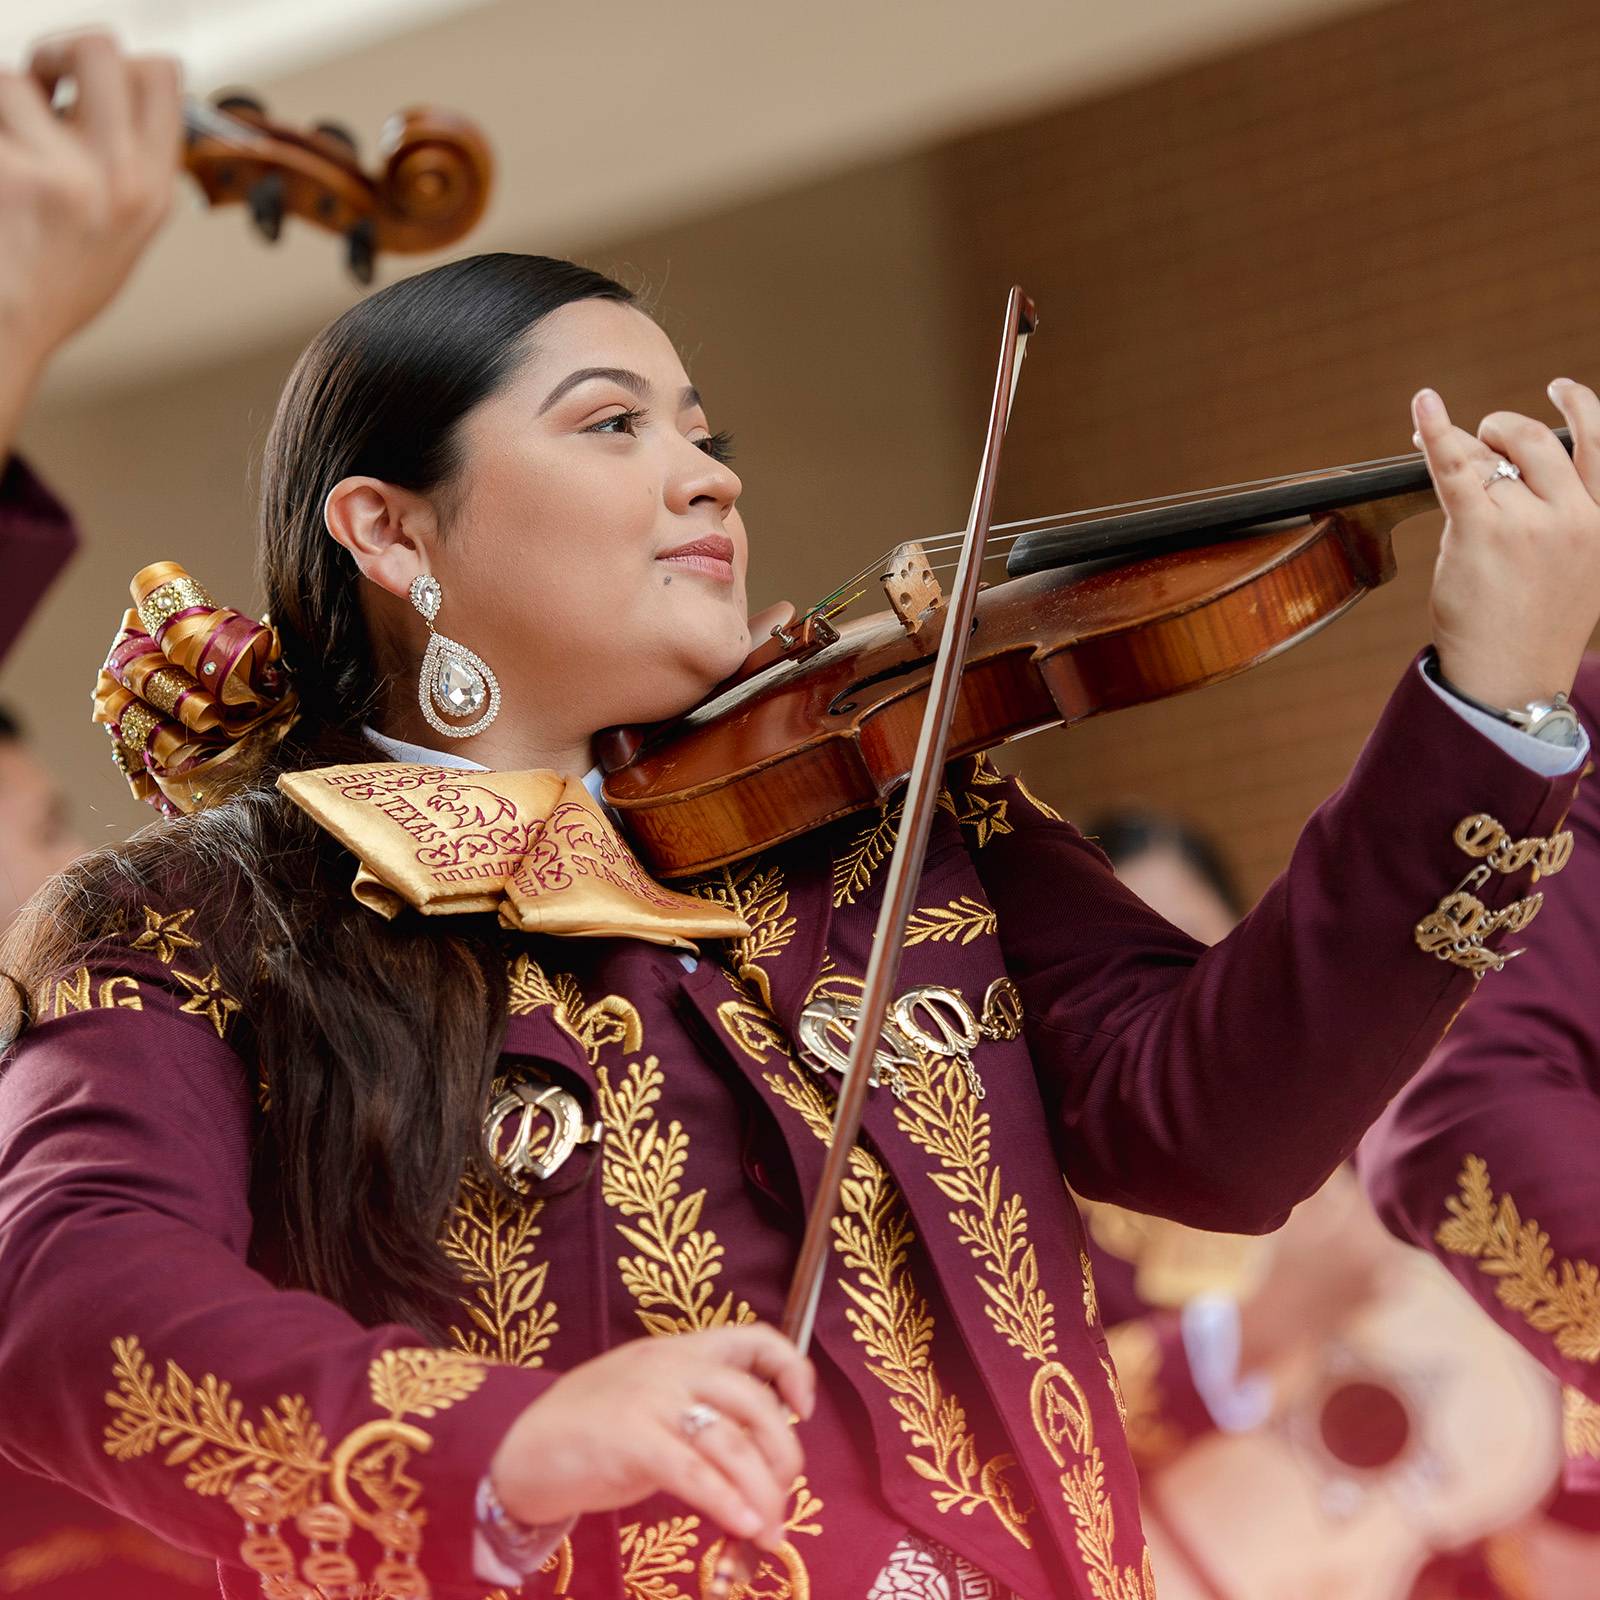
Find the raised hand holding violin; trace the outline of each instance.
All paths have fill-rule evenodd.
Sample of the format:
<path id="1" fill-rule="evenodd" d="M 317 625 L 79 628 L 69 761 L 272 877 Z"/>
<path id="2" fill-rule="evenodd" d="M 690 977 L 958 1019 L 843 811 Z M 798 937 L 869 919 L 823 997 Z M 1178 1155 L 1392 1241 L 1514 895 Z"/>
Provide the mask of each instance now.
<path id="1" fill-rule="evenodd" d="M 1412 402 L 1417 432 L 1446 520 L 1430 598 L 1433 634 L 1443 678 L 1462 692 L 1495 707 L 1518 707 L 1569 691 L 1600 609 L 1600 405 L 1592 389 L 1567 379 L 1556 379 L 1548 392 L 1571 428 L 1572 456 L 1548 426 L 1515 412 L 1495 412 L 1483 420 L 1475 436 L 1452 424 L 1442 398 L 1426 388 Z"/>
<path id="2" fill-rule="evenodd" d="M 181 124 L 180 72 L 176 62 L 160 56 L 128 57 L 105 35 L 88 34 L 39 46 L 25 72 L 0 70 L 0 457 L 33 384 L 55 351 L 100 312 L 118 292 L 170 209 Z M 63 77 L 76 81 L 77 99 L 64 115 L 53 114 L 49 97 Z"/>

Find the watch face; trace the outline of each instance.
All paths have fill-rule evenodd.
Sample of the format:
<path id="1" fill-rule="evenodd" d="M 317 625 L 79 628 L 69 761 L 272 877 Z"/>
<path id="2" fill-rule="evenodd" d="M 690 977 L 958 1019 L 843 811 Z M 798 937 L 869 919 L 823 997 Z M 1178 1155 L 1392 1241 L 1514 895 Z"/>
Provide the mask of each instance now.
<path id="1" fill-rule="evenodd" d="M 1526 730 L 1542 742 L 1565 748 L 1576 748 L 1580 741 L 1579 725 L 1575 714 L 1565 707 L 1549 710 Z"/>

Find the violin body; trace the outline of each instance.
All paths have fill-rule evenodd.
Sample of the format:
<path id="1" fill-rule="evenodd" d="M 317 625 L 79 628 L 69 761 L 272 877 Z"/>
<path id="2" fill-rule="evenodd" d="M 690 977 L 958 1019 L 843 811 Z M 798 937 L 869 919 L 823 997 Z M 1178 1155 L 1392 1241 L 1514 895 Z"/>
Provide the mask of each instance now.
<path id="1" fill-rule="evenodd" d="M 1236 675 L 1315 632 L 1393 574 L 1392 527 L 1435 504 L 1428 495 L 1411 493 L 1263 530 L 1219 544 L 1125 562 L 1080 563 L 1015 578 L 980 592 L 948 753 L 952 758 L 984 750 L 1032 732 L 1166 697 Z M 840 816 L 883 803 L 904 781 L 914 756 L 943 618 L 913 632 L 891 611 L 842 625 L 837 639 L 803 661 L 784 661 L 715 695 L 683 718 L 645 736 L 631 748 L 618 742 L 606 762 L 605 799 L 621 814 L 639 856 L 660 877 L 682 877 L 751 855 Z"/>

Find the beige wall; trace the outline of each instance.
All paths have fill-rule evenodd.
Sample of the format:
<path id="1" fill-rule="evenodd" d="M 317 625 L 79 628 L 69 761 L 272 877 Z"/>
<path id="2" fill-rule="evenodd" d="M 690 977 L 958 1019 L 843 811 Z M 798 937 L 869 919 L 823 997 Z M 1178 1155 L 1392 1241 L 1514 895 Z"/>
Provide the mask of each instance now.
<path id="1" fill-rule="evenodd" d="M 732 427 L 756 552 L 752 602 L 819 594 L 904 531 L 946 530 L 964 514 L 973 448 L 952 445 L 961 408 L 951 393 L 949 261 L 940 202 L 929 161 L 912 159 L 849 175 L 647 237 L 597 245 L 586 259 L 653 293 L 721 427 Z M 146 819 L 111 766 L 106 740 L 86 716 L 95 673 L 127 601 L 126 582 L 148 560 L 176 558 L 224 600 L 257 605 L 250 573 L 253 514 L 250 480 L 282 379 L 302 340 L 290 344 L 174 382 L 132 389 L 35 415 L 24 428 L 23 448 L 73 502 L 87 535 L 86 551 L 52 595 L 0 680 L 0 696 L 22 707 L 45 753 L 69 783 L 82 824 L 94 840 L 119 837 Z"/>

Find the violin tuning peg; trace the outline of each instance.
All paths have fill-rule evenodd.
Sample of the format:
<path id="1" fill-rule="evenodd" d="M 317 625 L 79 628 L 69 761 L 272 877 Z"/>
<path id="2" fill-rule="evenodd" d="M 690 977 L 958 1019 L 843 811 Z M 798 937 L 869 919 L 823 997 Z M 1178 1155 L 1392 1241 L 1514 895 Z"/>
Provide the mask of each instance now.
<path id="1" fill-rule="evenodd" d="M 285 206 L 284 186 L 282 176 L 274 171 L 259 179 L 251 188 L 248 195 L 248 204 L 252 220 L 260 233 L 270 242 L 275 242 L 280 236 Z"/>
<path id="2" fill-rule="evenodd" d="M 345 125 L 331 121 L 322 121 L 314 124 L 312 132 L 326 143 L 333 143 L 342 147 L 342 153 L 347 155 L 353 162 L 358 158 L 359 150 L 355 136 Z"/>
<path id="3" fill-rule="evenodd" d="M 350 228 L 346 236 L 348 265 L 353 277 L 364 286 L 373 281 L 376 252 L 373 222 L 370 218 L 363 218 Z"/>

